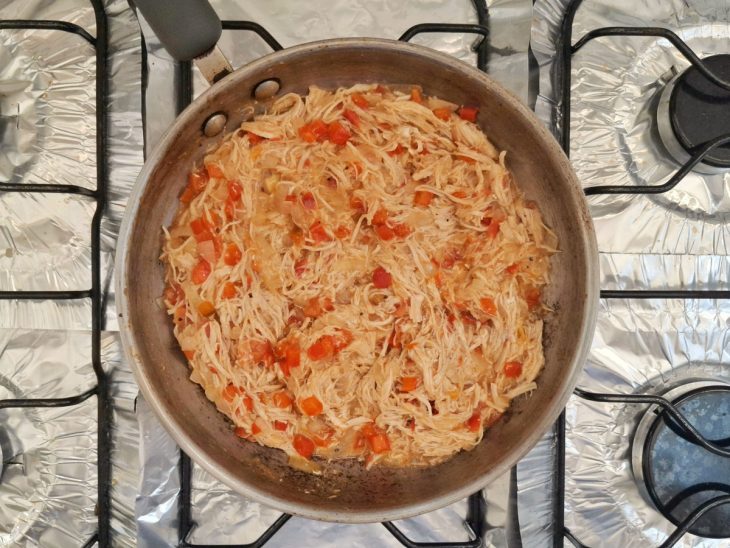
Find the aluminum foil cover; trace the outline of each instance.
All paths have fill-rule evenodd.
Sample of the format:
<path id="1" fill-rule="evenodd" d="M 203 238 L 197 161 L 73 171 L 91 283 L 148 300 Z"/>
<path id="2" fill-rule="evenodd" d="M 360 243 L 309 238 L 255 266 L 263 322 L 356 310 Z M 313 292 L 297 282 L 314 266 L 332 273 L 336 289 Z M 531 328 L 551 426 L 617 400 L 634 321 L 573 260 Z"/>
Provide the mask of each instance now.
<path id="1" fill-rule="evenodd" d="M 56 30 L 5 30 L 0 32 L 0 181 L 22 184 L 71 184 L 91 189 L 96 187 L 95 49 L 78 35 Z M 0 409 L 0 446 L 3 454 L 0 482 L 0 546 L 82 546 L 96 532 L 97 471 L 97 400 L 93 397 L 78 405 L 61 408 Z M 91 363 L 91 300 L 62 301 L 0 301 L 0 398 L 56 398 L 77 395 L 96 384 Z M 52 194 L 0 193 L 0 290 L 82 290 L 91 287 L 90 228 L 95 205 L 87 198 Z M 109 31 L 109 131 L 110 203 L 102 223 L 102 278 L 109 287 L 117 228 L 126 197 L 142 164 L 142 149 L 140 36 L 138 23 L 124 0 L 106 0 Z M 113 435 L 112 529 L 118 545 L 134 546 L 135 527 L 133 507 L 138 473 L 138 430 L 133 409 L 137 388 L 123 359 L 117 333 L 105 332 L 102 336 L 102 362 L 111 379 L 114 412 Z M 96 32 L 94 11 L 88 0 L 11 0 L 0 3 L 0 19 L 64 20 L 78 25 L 94 36 Z M 113 305 L 106 308 L 107 327 L 116 329 Z"/>
<path id="2" fill-rule="evenodd" d="M 658 98 L 666 81 L 689 64 L 668 41 L 651 37 L 606 37 L 591 41 L 572 58 L 570 159 L 583 185 L 656 185 L 664 183 L 680 167 L 670 159 L 657 137 L 655 112 Z M 674 190 L 657 196 L 603 195 L 588 199 L 598 237 L 602 289 L 727 289 L 730 263 L 727 240 L 730 208 L 730 172 L 712 176 L 691 173 Z M 730 303 L 708 300 L 611 300 L 602 302 L 593 348 L 579 386 L 595 392 L 662 393 L 667 386 L 694 378 L 730 379 L 730 357 L 727 346 Z M 574 397 L 568 404 L 565 509 L 566 525 L 581 542 L 594 546 L 652 546 L 663 542 L 675 528 L 643 499 L 633 479 L 630 465 L 632 432 L 643 409 L 639 406 L 593 403 Z M 573 27 L 573 44 L 589 30 L 605 26 L 666 27 L 675 31 L 701 57 L 730 50 L 730 6 L 722 0 L 668 1 L 585 0 L 578 10 Z M 561 103 L 555 93 L 556 45 L 567 0 L 537 0 L 531 45 L 540 69 L 536 112 L 555 132 L 560 126 Z M 539 510 L 534 514 L 522 513 L 526 545 L 541 545 L 547 537 L 541 522 L 532 518 L 547 511 L 532 477 L 519 477 L 519 488 Z M 724 542 L 685 535 L 678 546 L 720 546 Z M 551 451 L 545 451 L 546 463 L 551 463 Z M 546 472 L 544 485 L 551 485 Z"/>
<path id="3" fill-rule="evenodd" d="M 222 20 L 251 20 L 263 25 L 284 47 L 325 38 L 352 36 L 396 38 L 412 25 L 428 22 L 476 23 L 476 14 L 470 0 L 443 2 L 435 0 L 400 2 L 389 0 L 374 3 L 361 0 L 315 1 L 295 4 L 281 0 L 260 3 L 220 1 L 211 2 Z M 140 397 L 137 412 L 142 432 L 142 474 L 137 509 L 139 545 L 151 547 L 177 544 L 177 503 L 179 492 L 179 450 Z M 192 489 L 193 519 L 198 523 L 187 540 L 203 544 L 225 544 L 250 542 L 258 538 L 280 513 L 238 496 L 198 467 L 194 465 Z M 530 0 L 494 0 L 489 2 L 491 38 L 489 74 L 527 102 L 529 32 L 532 9 Z M 266 546 L 401 546 L 382 525 L 340 525 L 292 518 Z M 143 21 L 149 68 L 149 84 L 146 92 L 147 106 L 146 132 L 148 151 L 175 118 L 175 67 Z M 465 527 L 466 503 L 462 501 L 445 509 L 397 523 L 412 540 L 427 542 L 464 541 L 473 536 Z M 256 35 L 243 31 L 224 31 L 220 46 L 236 68 L 271 51 Z M 485 538 L 485 546 L 506 546 L 505 534 L 507 478 L 486 492 L 488 503 L 487 520 L 491 527 Z M 473 35 L 455 34 L 430 34 L 417 37 L 413 42 L 428 46 L 474 64 L 476 59 L 472 49 L 478 38 Z M 207 86 L 196 70 L 194 77 L 195 95 L 201 93 Z"/>

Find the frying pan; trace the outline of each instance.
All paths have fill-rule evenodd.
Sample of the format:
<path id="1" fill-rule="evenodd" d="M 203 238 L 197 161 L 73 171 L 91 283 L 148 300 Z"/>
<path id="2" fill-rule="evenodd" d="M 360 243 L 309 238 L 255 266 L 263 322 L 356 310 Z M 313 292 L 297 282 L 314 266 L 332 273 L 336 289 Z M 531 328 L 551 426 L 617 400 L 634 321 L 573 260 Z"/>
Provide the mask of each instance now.
<path id="1" fill-rule="evenodd" d="M 273 53 L 233 72 L 215 46 L 222 26 L 208 2 L 197 0 L 135 0 L 138 7 L 173 56 L 181 61 L 194 58 L 210 81 L 218 80 L 182 113 L 161 140 L 142 169 L 126 209 L 117 250 L 117 300 L 123 343 L 142 393 L 173 438 L 194 461 L 239 493 L 282 511 L 320 520 L 358 523 L 399 519 L 440 508 L 474 493 L 511 468 L 553 424 L 573 390 L 592 339 L 598 298 L 597 255 L 594 231 L 581 188 L 558 144 L 528 109 L 483 73 L 444 54 L 410 44 L 380 39 L 336 39 L 304 44 Z M 284 452 L 239 439 L 231 431 L 229 423 L 189 378 L 189 367 L 172 334 L 171 320 L 158 304 L 164 288 L 164 269 L 158 258 L 161 251 L 161 227 L 170 225 L 190 168 L 254 112 L 262 112 L 271 93 L 305 93 L 312 83 L 328 90 L 364 82 L 421 86 L 426 94 L 481 108 L 478 123 L 498 148 L 507 151 L 508 164 L 520 189 L 539 205 L 546 222 L 558 235 L 560 252 L 552 256 L 552 279 L 544 294 L 545 302 L 555 310 L 545 320 L 544 337 L 545 366 L 531 395 L 516 398 L 505 417 L 487 431 L 480 445 L 432 468 L 375 468 L 368 470 L 353 460 L 327 462 L 320 477 L 289 468 Z"/>

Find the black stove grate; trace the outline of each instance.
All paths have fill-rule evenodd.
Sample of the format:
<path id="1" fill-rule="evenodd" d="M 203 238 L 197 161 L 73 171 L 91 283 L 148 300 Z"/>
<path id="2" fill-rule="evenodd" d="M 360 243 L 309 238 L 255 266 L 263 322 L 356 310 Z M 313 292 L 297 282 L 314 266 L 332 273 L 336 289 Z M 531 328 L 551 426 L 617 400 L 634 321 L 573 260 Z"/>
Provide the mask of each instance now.
<path id="1" fill-rule="evenodd" d="M 91 288 L 86 290 L 68 291 L 0 291 L 0 300 L 28 300 L 33 301 L 91 299 L 92 325 L 92 364 L 97 383 L 95 387 L 75 396 L 49 399 L 12 399 L 0 400 L 0 408 L 63 407 L 77 405 L 93 396 L 97 397 L 97 418 L 98 422 L 97 439 L 97 532 L 85 543 L 84 547 L 96 544 L 102 547 L 110 546 L 111 480 L 111 436 L 112 404 L 108 377 L 102 366 L 100 344 L 103 321 L 103 305 L 100 263 L 100 224 L 105 207 L 108 176 L 107 141 L 108 65 L 108 36 L 107 17 L 101 0 L 89 0 L 95 14 L 96 38 L 81 27 L 65 21 L 47 20 L 0 20 L 0 30 L 47 30 L 71 33 L 79 36 L 91 45 L 95 52 L 96 165 L 97 189 L 91 190 L 73 185 L 45 184 L 19 184 L 0 182 L 0 193 L 57 193 L 88 197 L 95 201 L 96 207 L 91 224 Z"/>
<path id="2" fill-rule="evenodd" d="M 489 22 L 488 11 L 485 0 L 471 0 L 477 14 L 478 24 L 427 23 L 415 25 L 407 30 L 399 37 L 400 41 L 409 41 L 418 34 L 429 33 L 452 33 L 475 34 L 481 37 L 473 46 L 477 59 L 477 68 L 486 72 L 488 65 L 489 33 Z M 392 522 L 384 522 L 383 526 L 402 544 L 408 548 L 480 548 L 483 544 L 483 536 L 486 529 L 486 502 L 482 491 L 467 497 L 468 508 L 465 525 L 471 534 L 471 540 L 460 542 L 417 542 L 410 539 Z M 188 548 L 205 548 L 210 545 L 192 544 L 187 540 L 196 525 L 192 517 L 191 491 L 192 487 L 192 460 L 181 450 L 180 457 L 180 497 L 178 509 L 178 546 Z M 193 97 L 192 74 L 192 63 L 182 61 L 179 65 L 179 79 L 176 86 L 178 110 L 182 110 L 192 102 Z M 238 31 L 242 30 L 256 33 L 274 51 L 282 50 L 283 46 L 260 24 L 249 21 L 236 21 L 226 20 L 221 22 L 224 30 Z M 292 516 L 288 514 L 281 514 L 259 538 L 247 544 L 215 545 L 220 548 L 259 548 L 267 543 Z"/>
<path id="3" fill-rule="evenodd" d="M 716 76 L 691 49 L 688 45 L 669 29 L 654 27 L 637 28 L 631 27 L 605 27 L 592 30 L 572 45 L 573 20 L 584 0 L 572 0 L 567 7 L 558 42 L 556 70 L 553 76 L 556 93 L 561 100 L 555 117 L 561 144 L 566 154 L 570 152 L 571 80 L 572 55 L 593 39 L 606 36 L 654 36 L 666 39 L 703 75 L 721 88 L 730 90 L 730 83 Z M 591 401 L 607 403 L 646 404 L 657 405 L 677 423 L 686 437 L 707 450 L 730 459 L 730 450 L 714 444 L 702 436 L 687 420 L 674 404 L 663 397 L 651 395 L 595 393 L 576 388 L 575 395 Z M 553 547 L 563 547 L 565 538 L 578 548 L 588 548 L 565 526 L 564 513 L 566 469 L 565 465 L 566 431 L 565 413 L 563 411 L 554 428 L 557 442 L 554 466 L 555 488 L 553 494 Z M 605 194 L 625 194 L 640 195 L 664 193 L 672 189 L 706 156 L 719 147 L 730 143 L 730 133 L 718 137 L 707 143 L 693 154 L 666 183 L 661 185 L 635 186 L 595 186 L 584 189 L 586 196 Z M 730 299 L 730 290 L 601 290 L 600 297 L 605 299 Z M 675 545 L 697 520 L 712 509 L 730 503 L 730 495 L 721 495 L 699 505 L 683 520 L 678 524 L 672 534 L 661 544 L 661 548 L 668 548 Z M 724 483 L 725 489 L 730 489 L 730 485 Z"/>

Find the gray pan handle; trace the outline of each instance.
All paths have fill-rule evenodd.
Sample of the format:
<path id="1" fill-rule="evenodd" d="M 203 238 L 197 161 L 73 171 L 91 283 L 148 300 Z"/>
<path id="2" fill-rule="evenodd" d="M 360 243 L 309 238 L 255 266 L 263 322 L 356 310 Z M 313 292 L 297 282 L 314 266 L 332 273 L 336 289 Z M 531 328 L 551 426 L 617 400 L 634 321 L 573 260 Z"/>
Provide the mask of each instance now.
<path id="1" fill-rule="evenodd" d="M 193 60 L 209 83 L 213 84 L 233 71 L 231 65 L 216 45 L 222 33 L 221 21 L 207 0 L 134 0 L 135 4 L 171 56 L 178 61 L 188 61 Z"/>

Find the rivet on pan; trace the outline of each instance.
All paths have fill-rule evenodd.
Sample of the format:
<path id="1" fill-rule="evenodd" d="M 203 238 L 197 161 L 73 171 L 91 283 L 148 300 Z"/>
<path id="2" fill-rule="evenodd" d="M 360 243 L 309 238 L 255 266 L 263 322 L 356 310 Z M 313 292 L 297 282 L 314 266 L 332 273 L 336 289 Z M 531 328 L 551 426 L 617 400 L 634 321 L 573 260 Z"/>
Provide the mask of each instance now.
<path id="1" fill-rule="evenodd" d="M 227 121 L 227 116 L 223 113 L 219 112 L 211 115 L 205 122 L 203 126 L 203 133 L 208 137 L 213 137 L 219 134 L 223 130 L 225 126 Z"/>
<path id="2" fill-rule="evenodd" d="M 280 84 L 277 80 L 273 79 L 261 81 L 254 89 L 254 97 L 258 100 L 263 100 L 268 99 L 272 97 L 278 92 L 280 88 Z"/>

